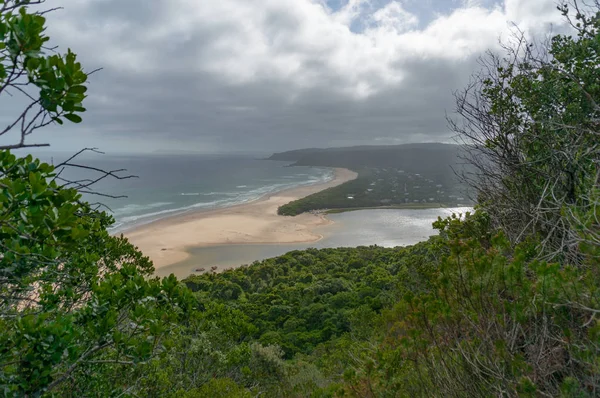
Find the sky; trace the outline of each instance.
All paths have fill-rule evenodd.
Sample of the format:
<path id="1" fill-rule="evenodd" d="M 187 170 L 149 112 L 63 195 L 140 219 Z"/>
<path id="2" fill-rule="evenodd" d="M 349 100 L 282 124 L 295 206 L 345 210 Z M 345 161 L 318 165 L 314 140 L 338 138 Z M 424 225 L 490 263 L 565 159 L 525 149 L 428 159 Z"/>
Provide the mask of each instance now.
<path id="1" fill-rule="evenodd" d="M 477 60 L 487 49 L 497 50 L 499 41 L 509 39 L 515 23 L 526 35 L 540 37 L 561 29 L 564 22 L 553 0 L 171 0 L 48 0 L 46 7 L 64 7 L 48 15 L 48 34 L 61 51 L 71 48 L 88 71 L 103 68 L 90 77 L 83 124 L 51 127 L 31 138 L 35 142 L 50 142 L 54 149 L 69 151 L 92 145 L 108 152 L 194 151 L 199 152 L 265 152 L 299 148 L 419 142 L 451 142 L 452 136 L 445 118 L 454 111 L 453 91 L 463 88 L 478 67 Z M 3 99 L 0 120 L 3 124 L 19 101 Z"/>

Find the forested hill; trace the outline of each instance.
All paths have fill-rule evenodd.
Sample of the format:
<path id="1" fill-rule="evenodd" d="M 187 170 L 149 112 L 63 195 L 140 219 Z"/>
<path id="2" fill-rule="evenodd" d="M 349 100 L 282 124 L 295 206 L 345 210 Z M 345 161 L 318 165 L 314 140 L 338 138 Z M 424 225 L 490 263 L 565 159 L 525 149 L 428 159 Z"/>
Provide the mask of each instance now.
<path id="1" fill-rule="evenodd" d="M 274 154 L 268 159 L 289 161 L 298 166 L 343 167 L 359 172 L 357 179 L 298 200 L 279 208 L 279 214 L 293 216 L 307 211 L 329 209 L 336 210 L 379 207 L 400 207 L 404 208 L 445 206 L 452 207 L 470 204 L 466 188 L 460 183 L 456 172 L 461 171 L 461 146 L 436 143 L 422 143 L 391 146 L 367 146 L 320 149 L 304 149 Z"/>
<path id="2" fill-rule="evenodd" d="M 417 173 L 449 178 L 454 176 L 453 168 L 457 167 L 460 163 L 460 157 L 461 147 L 457 145 L 434 143 L 420 143 L 389 146 L 364 146 L 320 149 L 316 148 L 295 150 L 273 154 L 268 160 L 294 161 L 294 165 L 305 166 L 340 167 L 356 170 L 367 168 L 398 168 L 410 173 Z"/>

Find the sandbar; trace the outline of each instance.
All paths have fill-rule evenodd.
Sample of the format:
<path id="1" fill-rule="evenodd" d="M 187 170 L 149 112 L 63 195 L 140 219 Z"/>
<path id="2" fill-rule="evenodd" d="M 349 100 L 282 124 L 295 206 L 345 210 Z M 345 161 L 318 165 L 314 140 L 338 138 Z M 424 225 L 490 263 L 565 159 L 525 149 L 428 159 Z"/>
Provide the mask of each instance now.
<path id="1" fill-rule="evenodd" d="M 270 194 L 252 202 L 214 210 L 189 212 L 158 220 L 123 232 L 123 234 L 147 256 L 152 260 L 157 270 L 164 267 L 184 261 L 189 258 L 188 248 L 226 244 L 275 243 L 307 243 L 319 241 L 323 237 L 313 230 L 317 227 L 331 223 L 323 214 L 316 212 L 303 214 L 293 217 L 280 216 L 276 213 L 279 206 L 315 193 L 341 184 L 356 178 L 358 174 L 348 169 L 334 168 L 334 179 L 327 182 L 294 188 Z"/>

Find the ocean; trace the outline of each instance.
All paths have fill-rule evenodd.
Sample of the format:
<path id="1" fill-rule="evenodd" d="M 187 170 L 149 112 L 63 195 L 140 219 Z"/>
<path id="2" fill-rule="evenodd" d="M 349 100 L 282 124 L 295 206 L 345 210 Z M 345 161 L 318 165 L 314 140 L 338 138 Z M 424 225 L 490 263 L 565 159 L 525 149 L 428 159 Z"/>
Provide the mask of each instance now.
<path id="1" fill-rule="evenodd" d="M 288 167 L 290 162 L 264 160 L 255 155 L 109 155 L 87 154 L 77 160 L 80 164 L 105 170 L 114 170 L 125 169 L 118 175 L 125 176 L 132 175 L 137 177 L 120 180 L 110 177 L 95 184 L 93 189 L 101 195 L 85 195 L 85 199 L 93 203 L 101 203 L 114 217 L 116 222 L 111 229 L 112 233 L 120 232 L 162 218 L 195 210 L 207 210 L 245 203 L 259 198 L 267 194 L 290 188 L 329 181 L 334 177 L 332 169 L 315 167 Z M 62 175 L 70 179 L 93 179 L 100 175 L 92 170 L 70 167 Z M 55 155 L 50 158 L 56 164 L 65 159 L 65 155 Z M 110 196 L 124 196 L 116 198 Z"/>

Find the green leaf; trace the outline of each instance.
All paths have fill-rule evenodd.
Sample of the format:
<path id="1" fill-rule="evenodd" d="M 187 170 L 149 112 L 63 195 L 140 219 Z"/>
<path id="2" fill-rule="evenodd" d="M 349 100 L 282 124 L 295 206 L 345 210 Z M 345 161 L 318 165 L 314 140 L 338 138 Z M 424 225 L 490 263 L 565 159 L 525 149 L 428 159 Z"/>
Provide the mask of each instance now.
<path id="1" fill-rule="evenodd" d="M 65 118 L 70 121 L 74 123 L 80 123 L 82 122 L 82 118 L 79 116 L 75 114 L 69 113 L 71 114 L 65 114 L 64 117 Z"/>
<path id="2" fill-rule="evenodd" d="M 70 88 L 69 88 L 68 92 L 74 94 L 83 94 L 87 91 L 87 87 L 82 85 L 77 85 L 79 86 L 74 86 Z"/>
<path id="3" fill-rule="evenodd" d="M 28 69 L 31 70 L 37 69 L 40 65 L 40 61 L 41 62 L 39 58 L 28 58 L 26 62 L 27 66 Z"/>

